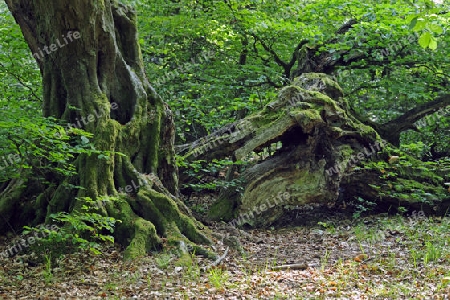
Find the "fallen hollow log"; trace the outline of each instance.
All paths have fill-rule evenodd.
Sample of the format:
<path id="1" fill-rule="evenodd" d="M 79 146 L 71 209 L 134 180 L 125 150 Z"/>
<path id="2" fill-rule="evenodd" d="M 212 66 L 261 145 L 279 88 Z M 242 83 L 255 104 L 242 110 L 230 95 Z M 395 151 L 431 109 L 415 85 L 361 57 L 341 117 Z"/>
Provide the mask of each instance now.
<path id="1" fill-rule="evenodd" d="M 298 139 L 305 139 L 311 134 L 325 133 L 336 139 L 346 137 L 362 143 L 367 143 L 380 138 L 372 128 L 361 123 L 346 112 L 346 105 L 341 88 L 328 76 L 324 74 L 309 73 L 303 75 L 295 80 L 291 86 L 282 89 L 277 100 L 267 105 L 262 111 L 226 126 L 209 135 L 189 144 L 178 146 L 177 152 L 187 160 L 219 158 L 231 155 L 240 160 L 253 151 L 258 151 L 271 144 L 279 141 L 283 142 L 284 149 L 296 144 L 305 142 Z"/>
<path id="2" fill-rule="evenodd" d="M 210 219 L 229 221 L 234 225 L 266 226 L 272 224 L 290 207 L 297 207 L 311 203 L 329 203 L 338 199 L 340 187 L 344 177 L 348 179 L 356 164 L 371 159 L 385 145 L 376 131 L 371 127 L 360 122 L 350 113 L 340 88 L 328 75 L 317 73 L 306 73 L 295 79 L 292 85 L 282 89 L 276 101 L 270 103 L 260 111 L 225 127 L 195 142 L 181 152 L 186 160 L 221 158 L 227 156 L 239 160 L 244 159 L 249 155 L 275 143 L 281 144 L 273 155 L 263 161 L 248 168 L 240 175 L 241 189 L 229 188 L 223 191 L 209 212 Z M 372 191 L 366 195 L 359 190 L 352 192 L 352 182 L 347 180 L 346 185 L 347 195 L 362 195 L 369 201 L 380 196 Z M 432 202 L 443 201 L 444 194 L 439 193 Z"/>

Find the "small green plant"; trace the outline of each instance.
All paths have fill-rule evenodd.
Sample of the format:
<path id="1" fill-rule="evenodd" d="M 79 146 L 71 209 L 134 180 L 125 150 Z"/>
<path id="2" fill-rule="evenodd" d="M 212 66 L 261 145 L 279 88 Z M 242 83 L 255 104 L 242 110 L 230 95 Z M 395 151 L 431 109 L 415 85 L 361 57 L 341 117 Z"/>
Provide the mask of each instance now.
<path id="1" fill-rule="evenodd" d="M 440 285 L 438 286 L 438 290 L 440 290 L 449 286 L 450 284 L 450 272 L 447 272 L 447 275 L 442 278 L 441 281 Z"/>
<path id="2" fill-rule="evenodd" d="M 118 285 L 117 283 L 113 282 L 107 282 L 106 284 L 105 282 L 104 289 L 108 291 L 112 291 L 116 289 L 117 289 Z"/>
<path id="3" fill-rule="evenodd" d="M 358 225 L 354 227 L 353 232 L 355 235 L 357 239 L 357 240 L 361 240 L 363 239 L 365 235 L 364 226 L 362 224 L 358 224 Z"/>
<path id="4" fill-rule="evenodd" d="M 376 203 L 366 200 L 360 197 L 357 197 L 356 199 L 355 208 L 355 212 L 353 213 L 353 217 L 354 219 L 358 219 L 361 215 L 363 213 L 371 210 L 375 207 Z"/>
<path id="5" fill-rule="evenodd" d="M 48 284 L 52 282 L 53 280 L 52 266 L 52 262 L 51 253 L 44 255 L 45 261 L 45 267 L 43 271 L 43 275 L 45 280 L 45 283 Z"/>
<path id="6" fill-rule="evenodd" d="M 403 207 L 404 206 L 399 206 L 397 209 L 397 210 L 399 214 L 403 214 L 407 212 L 408 211 L 407 208 Z"/>
<path id="7" fill-rule="evenodd" d="M 274 256 L 273 254 L 273 258 L 270 262 L 270 258 L 267 258 L 264 265 L 264 268 L 258 270 L 258 273 L 259 271 L 261 275 L 265 273 L 269 270 L 272 268 L 270 267 L 275 267 L 278 263 L 276 258 L 277 258 L 278 249 L 276 249 L 275 252 Z"/>
<path id="8" fill-rule="evenodd" d="M 187 268 L 185 274 L 189 280 L 198 281 L 200 278 L 201 270 L 197 262 L 195 255 L 195 253 L 191 253 L 191 263 L 186 266 Z"/>
<path id="9" fill-rule="evenodd" d="M 151 274 L 147 274 L 145 278 L 146 278 L 147 286 L 149 288 L 153 287 L 152 286 L 152 278 Z"/>
<path id="10" fill-rule="evenodd" d="M 138 270 L 139 271 L 129 273 L 126 279 L 127 284 L 132 285 L 137 284 L 140 280 L 143 274 Z"/>
<path id="11" fill-rule="evenodd" d="M 362 224 L 358 224 L 353 230 L 354 233 L 358 243 L 361 253 L 365 254 L 365 252 L 364 247 L 362 242 L 367 239 L 367 233 L 368 229 Z"/>
<path id="12" fill-rule="evenodd" d="M 171 254 L 169 253 L 160 253 L 155 259 L 155 260 L 157 264 L 160 269 L 167 269 L 167 268 L 172 260 L 173 258 Z"/>
<path id="13" fill-rule="evenodd" d="M 75 211 L 71 214 L 61 212 L 56 214 L 52 214 L 51 216 L 54 220 L 65 223 L 68 227 L 69 235 L 71 238 L 73 244 L 78 246 L 79 249 L 85 250 L 89 250 L 95 254 L 100 254 L 101 245 L 98 242 L 107 242 L 114 243 L 114 239 L 112 235 L 104 234 L 106 232 L 113 233 L 115 224 L 116 223 L 121 221 L 111 217 L 104 216 L 94 211 L 101 209 L 90 197 L 85 197 L 77 200 L 85 202 L 81 207 L 81 211 Z M 105 198 L 101 201 L 109 201 L 113 198 Z"/>
<path id="14" fill-rule="evenodd" d="M 336 230 L 333 224 L 331 223 L 323 222 L 319 221 L 317 224 L 321 226 L 325 229 L 330 233 L 332 234 L 336 232 Z"/>
<path id="15" fill-rule="evenodd" d="M 420 257 L 420 253 L 415 249 L 411 249 L 410 251 L 410 255 L 413 261 L 414 268 L 417 268 L 417 261 Z"/>
<path id="16" fill-rule="evenodd" d="M 375 244 L 385 239 L 385 235 L 383 231 L 375 228 L 370 228 L 367 233 L 366 240 L 371 244 Z"/>
<path id="17" fill-rule="evenodd" d="M 321 263 L 321 269 L 322 273 L 324 271 L 329 259 L 331 254 L 328 250 L 327 248 L 324 254 L 320 259 Z"/>
<path id="18" fill-rule="evenodd" d="M 397 263 L 396 254 L 395 252 L 390 252 L 389 255 L 389 260 L 387 266 L 391 270 L 395 269 L 397 267 Z"/>
<path id="19" fill-rule="evenodd" d="M 425 254 L 423 258 L 424 262 L 424 264 L 428 264 L 428 263 L 436 260 L 440 258 L 442 253 L 438 246 L 428 241 L 427 241 L 425 245 L 426 245 L 426 250 Z"/>
<path id="20" fill-rule="evenodd" d="M 121 221 L 111 217 L 104 216 L 93 211 L 101 210 L 91 198 L 85 197 L 77 199 L 83 203 L 80 211 L 76 210 L 71 213 L 60 212 L 49 216 L 55 221 L 64 224 L 57 230 L 52 230 L 42 227 L 37 228 L 33 227 L 24 226 L 24 234 L 32 232 L 39 234 L 45 237 L 39 239 L 31 248 L 40 251 L 51 254 L 52 259 L 56 259 L 63 254 L 72 252 L 76 250 L 88 250 L 95 254 L 101 254 L 101 242 L 107 242 L 114 243 L 114 237 L 105 232 L 113 233 L 115 224 Z M 101 201 L 109 201 L 113 198 L 106 198 Z"/>
<path id="21" fill-rule="evenodd" d="M 228 273 L 220 268 L 210 268 L 208 274 L 208 279 L 209 281 L 215 288 L 220 289 L 223 287 L 224 283 L 228 281 L 229 276 Z"/>

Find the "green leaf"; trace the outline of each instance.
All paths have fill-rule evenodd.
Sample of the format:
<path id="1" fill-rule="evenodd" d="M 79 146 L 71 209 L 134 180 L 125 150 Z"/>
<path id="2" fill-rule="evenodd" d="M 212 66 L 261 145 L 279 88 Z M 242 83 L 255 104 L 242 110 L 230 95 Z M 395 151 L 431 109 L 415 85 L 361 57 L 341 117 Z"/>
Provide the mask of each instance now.
<path id="1" fill-rule="evenodd" d="M 429 48 L 432 50 L 436 50 L 437 48 L 437 41 L 435 37 L 431 36 L 430 42 L 429 44 Z"/>
<path id="2" fill-rule="evenodd" d="M 88 144 L 89 143 L 89 139 L 84 136 L 81 136 L 82 145 L 83 144 Z"/>
<path id="3" fill-rule="evenodd" d="M 412 19 L 410 23 L 409 28 L 411 30 L 413 30 L 417 23 L 418 19 L 418 17 L 416 17 Z"/>
<path id="4" fill-rule="evenodd" d="M 427 48 L 429 45 L 432 37 L 430 33 L 428 32 L 424 32 L 419 38 L 419 45 L 423 48 Z"/>
<path id="5" fill-rule="evenodd" d="M 432 23 L 430 24 L 429 24 L 428 28 L 433 32 L 437 34 L 442 34 L 443 32 L 443 30 L 441 26 L 437 24 L 433 23 Z"/>
<path id="6" fill-rule="evenodd" d="M 423 19 L 417 19 L 417 21 L 413 29 L 415 31 L 420 31 L 424 29 L 425 29 L 426 25 L 427 25 L 427 21 L 426 21 Z"/>

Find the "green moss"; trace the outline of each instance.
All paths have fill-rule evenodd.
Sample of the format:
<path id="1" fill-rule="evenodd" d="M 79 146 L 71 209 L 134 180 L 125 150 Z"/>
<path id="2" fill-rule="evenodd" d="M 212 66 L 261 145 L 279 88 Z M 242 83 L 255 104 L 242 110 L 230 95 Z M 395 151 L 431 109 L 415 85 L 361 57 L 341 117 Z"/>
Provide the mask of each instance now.
<path id="1" fill-rule="evenodd" d="M 204 244 L 211 244 L 210 240 L 206 235 L 199 231 L 200 223 L 199 223 L 192 218 L 185 215 L 181 215 L 181 224 L 180 228 L 182 228 L 182 233 L 190 240 L 195 243 Z"/>
<path id="2" fill-rule="evenodd" d="M 309 133 L 318 123 L 322 122 L 322 119 L 318 110 L 312 109 L 307 109 L 305 110 L 296 110 L 291 113 L 291 114 L 306 133 Z"/>
<path id="3" fill-rule="evenodd" d="M 108 214 L 118 220 L 122 221 L 116 225 L 115 232 L 114 234 L 117 242 L 125 244 L 130 242 L 129 238 L 132 236 L 133 228 L 133 224 L 136 218 L 136 216 L 132 210 L 129 204 L 124 196 L 119 196 L 119 200 L 108 202 L 106 205 Z"/>
<path id="4" fill-rule="evenodd" d="M 124 244 L 128 244 L 124 254 L 124 259 L 131 259 L 145 255 L 152 250 L 159 249 L 162 243 L 161 240 L 157 234 L 156 229 L 152 222 L 149 221 L 137 216 L 133 211 L 125 196 L 119 196 L 119 200 L 112 201 L 107 204 L 108 212 L 109 215 L 121 221 L 116 227 L 114 235 L 118 242 Z"/>
<path id="5" fill-rule="evenodd" d="M 139 257 L 145 256 L 151 250 L 155 250 L 159 244 L 159 238 L 156 233 L 154 225 L 150 222 L 139 217 L 134 223 L 134 235 L 132 236 L 131 241 L 127 247 L 124 253 L 124 258 L 128 260 L 129 259 L 133 259 Z"/>
<path id="6" fill-rule="evenodd" d="M 294 79 L 292 84 L 295 85 L 306 88 L 313 88 L 311 89 L 318 88 L 323 89 L 324 93 L 330 97 L 337 100 L 343 96 L 343 91 L 336 81 L 328 75 L 323 73 L 305 73 L 300 76 Z"/>
<path id="7" fill-rule="evenodd" d="M 141 189 L 138 194 L 136 202 L 133 204 L 135 210 L 141 211 L 142 215 L 145 219 L 149 220 L 154 223 L 159 234 L 168 237 L 174 237 L 179 242 L 182 238 L 181 233 L 192 242 L 199 243 L 209 244 L 210 240 L 198 230 L 200 224 L 193 220 L 192 218 L 185 215 L 180 211 L 177 204 L 174 199 L 172 199 L 165 195 L 152 190 L 145 189 Z"/>
<path id="8" fill-rule="evenodd" d="M 156 171 L 159 165 L 160 157 L 160 141 L 161 126 L 163 110 L 162 106 L 157 106 L 155 110 L 156 110 L 156 114 L 154 116 L 153 122 L 149 129 L 141 128 L 145 133 L 147 130 L 146 138 L 148 139 L 147 144 L 148 150 L 146 168 L 148 170 L 154 170 Z"/>
<path id="9" fill-rule="evenodd" d="M 193 265 L 193 261 L 191 255 L 188 253 L 183 253 L 180 258 L 176 261 L 175 265 L 178 266 L 188 267 Z"/>
<path id="10" fill-rule="evenodd" d="M 235 205 L 233 201 L 223 198 L 215 202 L 210 208 L 208 214 L 208 218 L 215 221 L 225 221 L 227 222 L 232 220 Z"/>

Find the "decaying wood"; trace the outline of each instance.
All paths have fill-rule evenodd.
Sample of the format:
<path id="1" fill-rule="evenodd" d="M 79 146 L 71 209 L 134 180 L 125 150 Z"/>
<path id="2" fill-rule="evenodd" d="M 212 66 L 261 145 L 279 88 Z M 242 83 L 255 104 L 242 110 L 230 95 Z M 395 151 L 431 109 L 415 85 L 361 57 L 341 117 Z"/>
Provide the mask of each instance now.
<path id="1" fill-rule="evenodd" d="M 318 73 L 333 74 L 338 67 L 344 67 L 361 61 L 365 62 L 364 66 L 388 66 L 392 64 L 391 57 L 385 57 L 381 60 L 377 58 L 380 54 L 385 52 L 387 48 L 377 47 L 368 47 L 361 49 L 356 45 L 350 49 L 341 49 L 335 52 L 327 51 L 320 51 L 321 47 L 340 43 L 345 38 L 344 34 L 353 28 L 354 25 L 361 22 L 355 19 L 351 19 L 336 30 L 336 35 L 320 44 L 314 44 L 307 40 L 301 40 L 293 50 L 289 60 L 283 60 L 271 44 L 265 42 L 265 40 L 254 33 L 252 35 L 256 42 L 260 44 L 275 63 L 283 69 L 283 77 L 291 80 L 306 73 Z M 395 119 L 383 124 L 377 124 L 357 114 L 353 110 L 353 115 L 360 121 L 365 124 L 376 128 L 381 137 L 394 145 L 398 145 L 399 141 L 400 133 L 407 130 L 416 128 L 413 123 L 427 115 L 431 114 L 438 109 L 450 105 L 449 99 L 450 95 L 441 95 L 434 101 L 418 106 Z M 406 46 L 412 42 L 416 43 L 417 35 L 410 35 L 404 39 L 406 47 L 389 47 L 389 52 L 392 57 L 401 58 L 405 58 L 404 65 L 416 65 L 415 61 L 410 59 L 406 59 L 411 49 Z M 362 40 L 359 42 L 363 43 L 366 41 Z M 445 87 L 445 82 L 441 84 Z"/>
<path id="2" fill-rule="evenodd" d="M 308 265 L 303 263 L 299 263 L 297 264 L 291 264 L 275 266 L 271 267 L 271 270 L 275 271 L 284 270 L 304 270 L 308 268 Z"/>
<path id="3" fill-rule="evenodd" d="M 380 186 L 382 190 L 388 192 L 394 185 L 405 186 L 410 185 L 409 180 L 423 181 L 425 174 L 414 175 L 414 170 L 410 170 L 411 176 L 404 181 L 381 181 L 379 172 L 355 168 L 358 163 L 374 159 L 386 144 L 374 128 L 360 122 L 352 113 L 343 97 L 340 87 L 328 76 L 324 74 L 308 73 L 296 78 L 291 85 L 282 89 L 279 94 L 278 99 L 252 115 L 227 126 L 185 148 L 182 153 L 187 160 L 229 157 L 241 160 L 275 143 L 279 146 L 274 154 L 255 164 L 248 166 L 239 176 L 239 185 L 223 190 L 209 212 L 210 219 L 228 221 L 233 225 L 268 226 L 274 223 L 291 207 L 302 206 L 311 203 L 332 203 L 344 195 L 353 199 L 360 198 L 368 201 L 406 204 L 408 201 L 399 201 L 393 189 L 393 197 L 379 198 L 379 191 L 372 187 L 371 183 Z M 422 185 L 430 195 L 429 207 L 435 206 L 444 207 L 446 203 L 440 187 L 439 175 L 429 186 Z M 421 207 L 425 204 L 415 203 Z"/>
<path id="4" fill-rule="evenodd" d="M 278 99 L 268 105 L 260 112 L 226 126 L 213 133 L 190 144 L 184 145 L 178 148 L 178 154 L 183 155 L 185 159 L 206 159 L 228 157 L 232 156 L 240 160 L 253 151 L 259 151 L 271 144 L 281 141 L 288 145 L 294 143 L 300 136 L 296 137 L 292 134 L 304 135 L 303 139 L 308 134 L 317 134 L 322 128 L 337 138 L 345 136 L 351 136 L 363 142 L 367 142 L 376 139 L 376 133 L 372 129 L 371 136 L 365 137 L 357 133 L 357 129 L 348 124 L 348 130 L 342 130 L 338 126 L 347 122 L 344 118 L 348 118 L 354 123 L 358 121 L 351 116 L 347 116 L 346 109 L 346 104 L 342 98 L 343 94 L 339 86 L 325 74 L 314 75 L 306 74 L 296 80 L 293 85 L 282 90 Z M 311 116 L 313 122 L 308 122 L 310 117 L 303 113 L 308 110 L 313 111 L 313 106 L 320 106 L 319 114 Z M 318 97 L 322 92 L 325 98 Z M 327 127 L 326 123 L 332 125 Z"/>
<path id="5" fill-rule="evenodd" d="M 262 110 L 222 129 L 193 144 L 184 154 L 185 159 L 203 159 L 220 158 L 226 156 L 240 160 L 277 142 L 281 145 L 275 153 L 262 162 L 248 168 L 241 174 L 242 194 L 235 188 L 225 189 L 217 201 L 226 207 L 212 207 L 211 217 L 230 221 L 230 216 L 224 218 L 221 213 L 236 210 L 237 216 L 245 215 L 245 223 L 253 225 L 268 225 L 282 215 L 284 205 L 300 205 L 312 202 L 333 202 L 338 195 L 339 182 L 346 169 L 328 176 L 326 171 L 340 162 L 349 160 L 351 153 L 379 140 L 378 134 L 370 127 L 363 124 L 348 113 L 346 103 L 342 96 L 342 90 L 331 78 L 324 74 L 304 74 L 295 80 L 292 85 L 281 90 L 278 99 L 269 104 Z M 213 217 L 216 210 L 218 215 Z"/>

